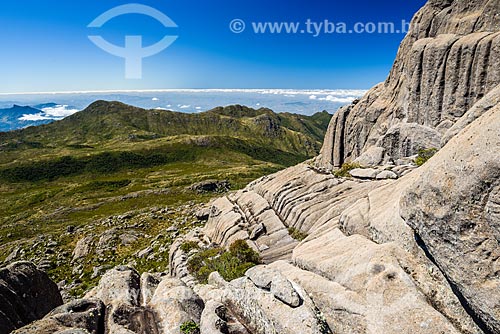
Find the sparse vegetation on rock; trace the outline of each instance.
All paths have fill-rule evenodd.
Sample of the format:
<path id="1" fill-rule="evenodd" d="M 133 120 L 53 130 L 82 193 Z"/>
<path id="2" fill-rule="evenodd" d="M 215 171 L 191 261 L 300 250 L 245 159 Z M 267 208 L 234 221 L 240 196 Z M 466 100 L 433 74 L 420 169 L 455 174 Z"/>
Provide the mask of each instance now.
<path id="1" fill-rule="evenodd" d="M 180 330 L 182 334 L 198 334 L 200 333 L 200 329 L 198 324 L 197 324 L 193 321 L 187 321 L 189 322 L 185 322 L 180 326 Z"/>
<path id="2" fill-rule="evenodd" d="M 190 272 L 195 278 L 201 282 L 207 283 L 210 273 L 217 271 L 226 280 L 230 281 L 237 278 L 242 277 L 247 270 L 261 262 L 259 254 L 249 247 L 247 243 L 243 240 L 238 240 L 231 244 L 228 251 L 221 248 L 210 248 L 199 252 L 191 257 L 188 261 L 188 268 Z"/>
<path id="3" fill-rule="evenodd" d="M 337 177 L 350 177 L 350 176 L 349 172 L 354 169 L 361 168 L 363 167 L 358 163 L 345 163 L 337 170 L 333 171 L 333 174 Z"/>
<path id="4" fill-rule="evenodd" d="M 421 149 L 418 151 L 418 155 L 415 159 L 415 163 L 417 166 L 421 166 L 436 154 L 438 150 L 435 148 L 430 148 L 428 149 Z"/>
<path id="5" fill-rule="evenodd" d="M 289 233 L 292 238 L 299 241 L 303 241 L 306 237 L 307 239 L 308 234 L 301 231 L 300 230 L 293 227 L 289 227 L 288 230 Z"/>

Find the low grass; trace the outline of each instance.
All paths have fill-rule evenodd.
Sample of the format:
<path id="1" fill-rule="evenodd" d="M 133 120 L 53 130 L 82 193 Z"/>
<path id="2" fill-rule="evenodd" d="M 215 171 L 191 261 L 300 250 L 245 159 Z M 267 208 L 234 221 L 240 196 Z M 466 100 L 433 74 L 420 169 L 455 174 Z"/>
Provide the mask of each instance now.
<path id="1" fill-rule="evenodd" d="M 129 146 L 120 147 L 106 155 L 106 148 L 96 149 L 64 148 L 64 158 L 59 157 L 57 153 L 35 155 L 30 150 L 19 152 L 19 159 L 0 165 L 1 174 L 0 189 L 0 262 L 18 248 L 21 254 L 15 260 L 27 260 L 37 262 L 41 259 L 48 259 L 52 264 L 48 271 L 50 277 L 56 282 L 64 280 L 69 284 L 76 284 L 70 293 L 77 298 L 98 283 L 100 276 L 92 277 L 93 269 L 97 267 L 110 267 L 120 264 L 133 264 L 139 272 L 152 271 L 164 271 L 168 269 L 168 248 L 176 236 L 164 232 L 174 224 L 182 235 L 197 225 L 196 218 L 187 216 L 185 212 L 176 209 L 206 203 L 218 194 L 199 194 L 186 190 L 191 184 L 209 179 L 228 180 L 233 190 L 240 189 L 258 177 L 278 171 L 300 158 L 293 158 L 280 164 L 255 159 L 241 152 L 225 148 L 195 148 L 195 155 L 173 159 L 158 165 L 150 160 L 141 165 L 137 156 L 153 156 L 167 152 L 173 147 L 185 144 L 168 143 L 164 140 L 156 140 L 156 144 L 149 142 L 146 148 L 142 142 L 133 147 L 135 154 L 122 154 Z M 134 218 L 116 227 L 123 231 L 134 230 L 139 235 L 138 240 L 127 246 L 120 245 L 118 240 L 112 250 L 101 256 L 93 252 L 76 263 L 71 263 L 72 253 L 77 241 L 87 235 L 94 235 L 97 243 L 99 235 L 114 227 L 101 223 L 108 218 L 130 212 L 145 212 L 164 207 L 170 208 L 171 214 L 153 218 Z M 152 238 L 162 234 L 161 244 L 154 247 L 155 258 L 139 258 L 134 254 L 152 244 Z M 58 244 L 49 255 L 41 245 L 41 238 L 56 240 Z M 78 263 L 83 266 L 82 274 L 73 274 L 73 269 Z M 77 231 L 72 234 L 66 233 L 70 225 Z M 129 226 L 140 225 L 145 227 L 133 229 Z"/>

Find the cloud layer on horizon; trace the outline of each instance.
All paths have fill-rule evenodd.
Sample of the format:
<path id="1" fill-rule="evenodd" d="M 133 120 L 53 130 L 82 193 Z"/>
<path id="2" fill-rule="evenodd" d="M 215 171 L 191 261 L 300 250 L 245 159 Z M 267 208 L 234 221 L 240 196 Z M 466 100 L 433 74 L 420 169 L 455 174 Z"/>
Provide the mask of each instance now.
<path id="1" fill-rule="evenodd" d="M 50 107 L 42 108 L 40 113 L 32 114 L 25 114 L 18 119 L 21 121 L 32 121 L 55 120 L 60 120 L 75 113 L 80 110 L 67 106 L 69 105 L 57 105 Z"/>

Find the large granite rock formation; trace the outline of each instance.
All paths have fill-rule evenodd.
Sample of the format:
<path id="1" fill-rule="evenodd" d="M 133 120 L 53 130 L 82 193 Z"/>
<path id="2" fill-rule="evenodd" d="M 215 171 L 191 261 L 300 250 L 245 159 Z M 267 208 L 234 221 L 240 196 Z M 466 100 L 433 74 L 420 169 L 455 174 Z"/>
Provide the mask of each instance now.
<path id="1" fill-rule="evenodd" d="M 479 100 L 500 83 L 500 0 L 455 1 L 451 0 L 431 0 L 416 15 L 412 21 L 410 31 L 402 43 L 390 75 L 385 82 L 374 87 L 358 103 L 342 108 L 336 113 L 331 121 L 320 157 L 316 160 L 319 166 L 329 169 L 340 166 L 345 162 L 352 161 L 375 148 L 384 150 L 387 159 L 397 159 L 415 154 L 420 148 L 439 148 L 444 133 L 451 127 Z"/>
<path id="2" fill-rule="evenodd" d="M 273 291 L 271 282 L 276 275 L 289 281 L 302 298 L 310 297 L 310 322 L 320 314 L 328 329 L 335 333 L 498 333 L 500 316 L 499 271 L 500 266 L 499 227 L 500 126 L 500 104 L 497 104 L 472 121 L 443 147 L 438 154 L 421 167 L 396 180 L 373 180 L 337 178 L 308 164 L 302 164 L 256 181 L 243 190 L 213 202 L 210 217 L 205 228 L 195 234 L 197 239 L 227 247 L 234 240 L 241 239 L 260 252 L 268 266 L 248 271 L 246 278 L 231 282 L 211 278 L 216 293 L 201 295 L 210 302 L 213 298 L 250 324 L 256 316 L 263 323 L 272 323 L 266 328 L 279 328 L 282 333 L 291 322 L 280 316 L 279 307 L 261 304 Z M 172 274 L 182 279 L 189 277 L 182 263 L 187 254 L 176 255 L 179 248 L 174 246 Z M 292 239 L 288 230 L 291 226 L 309 235 L 301 242 Z M 273 333 L 254 324 L 255 333 Z M 487 102 L 481 100 L 470 110 L 477 110 Z M 185 281 L 194 285 L 192 277 Z"/>
<path id="3" fill-rule="evenodd" d="M 448 142 L 445 148 L 416 175 L 413 184 L 406 190 L 401 202 L 401 213 L 404 220 L 412 228 L 428 255 L 438 266 L 450 282 L 471 312 L 484 326 L 496 333 L 500 333 L 500 147 L 500 104 L 498 104 Z"/>

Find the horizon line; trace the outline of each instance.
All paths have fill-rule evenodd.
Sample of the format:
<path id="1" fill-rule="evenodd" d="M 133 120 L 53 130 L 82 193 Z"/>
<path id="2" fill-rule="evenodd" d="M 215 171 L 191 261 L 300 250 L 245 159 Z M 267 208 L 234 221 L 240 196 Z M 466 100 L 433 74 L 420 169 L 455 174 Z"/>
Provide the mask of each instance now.
<path id="1" fill-rule="evenodd" d="M 151 89 L 135 90 L 131 89 L 117 90 L 99 90 L 77 91 L 63 91 L 41 92 L 20 92 L 4 93 L 0 92 L 0 96 L 19 95 L 45 95 L 68 94 L 81 94 L 104 93 L 143 93 L 182 92 L 198 92 L 202 91 L 209 92 L 256 92 L 285 91 L 289 92 L 293 91 L 298 92 L 317 92 L 315 93 L 324 92 L 344 91 L 355 92 L 365 92 L 369 89 L 349 89 L 345 88 L 341 89 L 305 89 L 283 88 L 260 88 L 242 89 L 238 88 L 232 89 L 217 88 L 211 89 L 199 88 L 195 89 L 187 88 L 173 89 Z"/>

